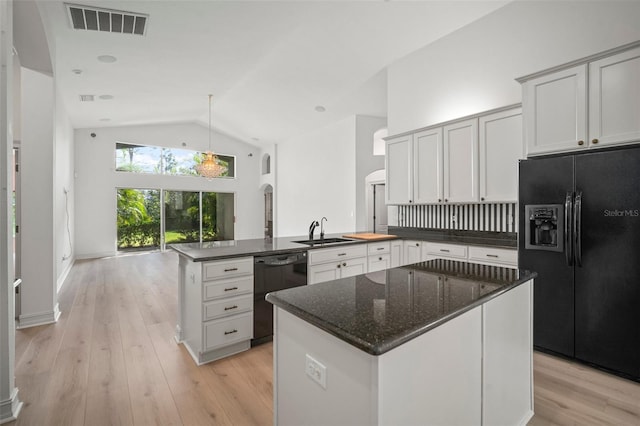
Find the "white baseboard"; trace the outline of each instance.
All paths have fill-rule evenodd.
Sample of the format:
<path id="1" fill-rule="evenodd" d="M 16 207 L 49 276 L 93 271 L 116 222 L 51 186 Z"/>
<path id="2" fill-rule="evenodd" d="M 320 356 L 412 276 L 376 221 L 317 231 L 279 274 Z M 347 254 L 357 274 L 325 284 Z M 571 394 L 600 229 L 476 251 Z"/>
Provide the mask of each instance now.
<path id="1" fill-rule="evenodd" d="M 57 280 L 57 293 L 59 293 L 61 289 L 64 284 L 67 277 L 73 266 L 75 262 L 75 257 L 68 262 L 67 267 L 60 275 Z"/>
<path id="2" fill-rule="evenodd" d="M 37 326 L 49 324 L 57 322 L 61 314 L 58 303 L 57 302 L 52 311 L 41 312 L 37 313 L 24 315 L 20 315 L 18 320 L 17 329 L 22 329 Z"/>
<path id="3" fill-rule="evenodd" d="M 23 404 L 18 398 L 18 388 L 14 388 L 9 399 L 4 400 L 0 401 L 0 424 L 11 422 L 16 420 L 22 408 Z"/>
<path id="4" fill-rule="evenodd" d="M 94 259 L 108 257 L 112 257 L 117 255 L 117 251 L 111 251 L 107 252 L 101 252 L 93 253 L 77 254 L 75 257 L 76 260 L 83 259 Z"/>

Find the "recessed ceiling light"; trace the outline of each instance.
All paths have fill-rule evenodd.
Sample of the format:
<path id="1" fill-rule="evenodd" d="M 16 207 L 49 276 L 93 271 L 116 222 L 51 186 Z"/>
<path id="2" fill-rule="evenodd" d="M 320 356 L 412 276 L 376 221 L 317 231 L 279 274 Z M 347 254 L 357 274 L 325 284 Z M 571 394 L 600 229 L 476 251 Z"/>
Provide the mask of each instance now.
<path id="1" fill-rule="evenodd" d="M 325 106 L 319 105 L 315 107 L 315 111 L 320 112 L 325 112 L 326 110 Z"/>
<path id="2" fill-rule="evenodd" d="M 114 98 L 114 96 L 112 95 L 104 94 L 106 95 L 101 95 L 98 97 L 102 100 L 110 100 Z"/>
<path id="3" fill-rule="evenodd" d="M 108 122 L 112 120 L 109 118 L 101 118 L 100 121 L 103 122 Z"/>
<path id="4" fill-rule="evenodd" d="M 109 55 L 102 55 L 97 57 L 97 59 L 101 62 L 107 63 L 111 63 L 116 62 L 117 58 L 113 56 Z"/>
<path id="5" fill-rule="evenodd" d="M 77 75 L 83 74 L 81 73 L 84 72 L 80 69 L 73 69 L 72 72 L 73 73 Z"/>

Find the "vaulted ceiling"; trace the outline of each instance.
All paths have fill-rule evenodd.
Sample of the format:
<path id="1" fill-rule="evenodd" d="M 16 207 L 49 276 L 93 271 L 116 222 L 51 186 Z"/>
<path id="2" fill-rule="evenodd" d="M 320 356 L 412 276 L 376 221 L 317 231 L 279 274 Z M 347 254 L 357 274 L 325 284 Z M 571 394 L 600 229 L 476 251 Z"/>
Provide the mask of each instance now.
<path id="1" fill-rule="evenodd" d="M 82 5 L 148 15 L 144 35 L 73 29 L 65 3 L 55 0 L 37 1 L 52 54 L 51 60 L 58 90 L 63 99 L 73 125 L 78 128 L 208 120 L 208 94 L 213 94 L 213 127 L 249 143 L 277 142 L 352 114 L 386 116 L 386 67 L 400 58 L 503 6 L 508 1 L 326 1 L 198 1 L 174 0 L 152 1 L 79 1 Z M 115 62 L 100 62 L 98 56 L 113 55 Z M 95 95 L 94 102 L 81 102 L 80 95 Z M 16 25 L 29 26 L 28 18 L 24 17 Z M 316 112 L 316 106 L 323 106 L 326 112 Z"/>

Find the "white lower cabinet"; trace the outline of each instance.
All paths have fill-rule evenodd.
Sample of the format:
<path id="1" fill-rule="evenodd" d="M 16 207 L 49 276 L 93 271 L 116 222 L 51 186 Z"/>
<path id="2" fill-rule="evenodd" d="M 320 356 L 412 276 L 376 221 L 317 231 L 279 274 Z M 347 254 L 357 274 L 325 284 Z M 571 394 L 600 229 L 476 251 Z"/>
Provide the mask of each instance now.
<path id="1" fill-rule="evenodd" d="M 391 267 L 398 267 L 404 264 L 403 260 L 404 248 L 403 240 L 392 240 L 390 243 Z"/>
<path id="2" fill-rule="evenodd" d="M 352 246 L 343 246 L 334 248 L 311 250 L 308 253 L 308 265 L 307 274 L 308 284 L 313 284 L 366 273 L 368 264 L 368 253 L 366 244 L 357 244 Z"/>
<path id="3" fill-rule="evenodd" d="M 410 264 L 422 262 L 430 259 L 424 247 L 426 243 L 425 241 L 417 240 L 403 240 L 403 265 L 408 265 Z"/>
<path id="4" fill-rule="evenodd" d="M 511 267 L 517 267 L 518 258 L 516 249 L 510 249 L 475 246 L 470 246 L 469 249 L 468 259 L 475 263 Z"/>
<path id="5" fill-rule="evenodd" d="M 367 272 L 373 272 L 391 268 L 391 241 L 385 241 L 383 242 L 368 243 L 368 263 Z"/>
<path id="6" fill-rule="evenodd" d="M 180 259 L 179 298 L 179 323 L 177 329 L 177 340 L 183 343 L 198 365 L 228 356 L 250 348 L 250 341 L 253 336 L 253 257 L 246 257 L 207 262 L 194 262 L 181 255 Z"/>

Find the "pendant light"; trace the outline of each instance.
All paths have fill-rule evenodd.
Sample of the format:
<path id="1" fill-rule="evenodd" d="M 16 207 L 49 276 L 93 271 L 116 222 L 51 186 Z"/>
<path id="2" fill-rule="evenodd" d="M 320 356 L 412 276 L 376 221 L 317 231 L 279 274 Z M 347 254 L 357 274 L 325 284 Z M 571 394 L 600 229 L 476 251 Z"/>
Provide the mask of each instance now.
<path id="1" fill-rule="evenodd" d="M 225 171 L 225 167 L 219 164 L 217 158 L 211 148 L 211 140 L 212 136 L 211 121 L 212 116 L 211 109 L 212 99 L 213 95 L 209 95 L 209 127 L 208 125 L 209 136 L 208 143 L 209 141 L 208 151 L 202 154 L 204 157 L 201 163 L 195 166 L 196 170 L 199 175 L 209 179 L 218 177 Z"/>

